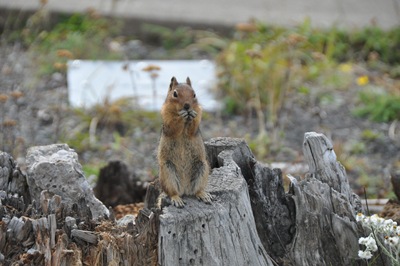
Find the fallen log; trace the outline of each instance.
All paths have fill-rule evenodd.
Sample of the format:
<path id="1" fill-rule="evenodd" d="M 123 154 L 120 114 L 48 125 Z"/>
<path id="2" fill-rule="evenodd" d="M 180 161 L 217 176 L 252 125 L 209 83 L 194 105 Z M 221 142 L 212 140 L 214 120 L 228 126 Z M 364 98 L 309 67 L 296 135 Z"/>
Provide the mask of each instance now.
<path id="1" fill-rule="evenodd" d="M 93 193 L 85 184 L 76 155 L 67 145 L 56 145 L 33 149 L 28 160 L 31 166 L 26 176 L 20 172 L 10 156 L 0 152 L 0 263 L 7 265 L 18 263 L 29 265 L 247 265 L 347 265 L 361 262 L 357 258 L 359 229 L 355 220 L 355 213 L 362 210 L 359 199 L 350 189 L 344 169 L 336 160 L 330 141 L 323 135 L 315 133 L 306 133 L 304 143 L 304 153 L 311 172 L 303 179 L 291 177 L 290 190 L 285 194 L 280 170 L 269 168 L 256 160 L 243 139 L 216 138 L 206 142 L 206 148 L 212 171 L 207 189 L 214 197 L 212 204 L 206 204 L 190 197 L 185 197 L 186 205 L 182 210 L 168 204 L 168 199 L 162 199 L 162 210 L 158 209 L 155 203 L 159 195 L 158 183 L 149 186 L 144 207 L 135 219 L 129 217 L 118 223 L 100 202 L 93 201 Z M 65 183 L 68 176 L 68 186 L 61 186 Z M 40 179 L 40 172 L 46 179 Z"/>

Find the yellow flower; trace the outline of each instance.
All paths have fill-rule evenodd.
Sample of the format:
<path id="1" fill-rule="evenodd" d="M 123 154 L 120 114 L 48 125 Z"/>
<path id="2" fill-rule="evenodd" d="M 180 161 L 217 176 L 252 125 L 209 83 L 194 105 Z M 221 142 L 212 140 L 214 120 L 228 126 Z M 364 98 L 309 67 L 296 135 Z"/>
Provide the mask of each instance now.
<path id="1" fill-rule="evenodd" d="M 368 76 L 364 75 L 359 77 L 358 77 L 356 82 L 358 82 L 356 83 L 360 86 L 364 86 L 368 84 L 369 83 L 369 79 Z"/>

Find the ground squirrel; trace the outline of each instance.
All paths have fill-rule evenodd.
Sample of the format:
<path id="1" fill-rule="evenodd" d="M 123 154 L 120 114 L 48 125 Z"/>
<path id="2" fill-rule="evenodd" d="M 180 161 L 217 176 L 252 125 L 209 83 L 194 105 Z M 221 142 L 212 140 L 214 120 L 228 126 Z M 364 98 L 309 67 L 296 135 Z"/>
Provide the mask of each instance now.
<path id="1" fill-rule="evenodd" d="M 207 203 L 211 203 L 212 197 L 205 189 L 208 183 L 209 167 L 206 157 L 205 147 L 200 132 L 199 127 L 201 120 L 202 110 L 197 100 L 195 92 L 191 86 L 191 82 L 189 78 L 186 79 L 186 83 L 178 83 L 174 76 L 171 81 L 166 99 L 162 107 L 161 112 L 163 123 L 161 135 L 158 150 L 159 176 L 161 186 L 163 191 L 170 197 L 172 204 L 178 207 L 183 207 L 185 203 L 182 199 L 182 195 L 194 195 L 199 199 Z"/>

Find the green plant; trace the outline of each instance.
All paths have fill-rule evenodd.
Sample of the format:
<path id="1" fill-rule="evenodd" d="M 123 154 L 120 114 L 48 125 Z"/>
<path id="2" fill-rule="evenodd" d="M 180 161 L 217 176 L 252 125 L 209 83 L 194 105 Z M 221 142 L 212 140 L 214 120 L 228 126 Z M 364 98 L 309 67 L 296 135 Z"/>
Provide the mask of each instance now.
<path id="1" fill-rule="evenodd" d="M 236 36 L 217 57 L 219 89 L 218 93 L 225 103 L 225 111 L 237 113 L 256 113 L 258 120 L 259 134 L 262 139 L 267 127 L 273 131 L 277 126 L 280 111 L 289 95 L 295 93 L 310 94 L 309 86 L 305 86 L 305 82 L 321 82 L 326 81 L 327 73 L 337 73 L 330 70 L 337 65 L 328 57 L 333 46 L 333 37 L 328 39 L 322 39 L 322 34 L 318 35 L 311 27 L 308 21 L 298 27 L 290 29 L 254 24 L 251 31 L 240 32 Z M 328 82 L 336 87 L 341 77 Z M 275 142 L 277 134 L 270 132 L 271 141 Z M 320 78 L 323 73 L 326 74 L 324 79 Z"/>
<path id="2" fill-rule="evenodd" d="M 366 147 L 365 143 L 358 141 L 354 141 L 349 143 L 350 147 L 349 148 L 349 152 L 354 155 L 357 155 L 362 154 L 366 152 Z"/>
<path id="3" fill-rule="evenodd" d="M 143 131 L 141 133 L 158 131 L 161 124 L 161 119 L 158 112 L 142 110 L 134 108 L 133 98 L 122 98 L 112 101 L 107 96 L 104 101 L 88 109 L 79 108 L 75 109 L 75 114 L 79 119 L 80 123 L 76 131 L 70 132 L 62 139 L 79 152 L 92 149 L 104 148 L 104 146 L 99 147 L 99 143 L 108 142 L 110 147 L 114 148 L 120 146 L 125 136 L 135 134 L 137 130 Z"/>
<path id="4" fill-rule="evenodd" d="M 385 91 L 380 92 L 371 90 L 364 90 L 359 93 L 359 100 L 361 105 L 353 110 L 354 115 L 362 117 L 366 117 L 373 121 L 380 122 L 388 122 L 400 119 L 400 95 L 389 93 Z"/>
<path id="5" fill-rule="evenodd" d="M 102 166 L 103 165 L 89 164 L 86 164 L 82 165 L 82 168 L 86 178 L 92 175 L 98 176 L 100 171 L 100 169 Z"/>
<path id="6" fill-rule="evenodd" d="M 76 14 L 64 18 L 52 28 L 48 30 L 43 29 L 37 33 L 27 26 L 24 31 L 24 41 L 28 48 L 32 57 L 38 65 L 40 74 L 47 74 L 56 71 L 65 71 L 66 67 L 66 61 L 77 58 L 82 59 L 118 59 L 123 57 L 119 53 L 111 51 L 107 45 L 110 39 L 119 32 L 120 26 L 115 20 L 103 18 L 94 13 L 89 13 L 85 14 Z"/>
<path id="7" fill-rule="evenodd" d="M 195 37 L 195 33 L 191 28 L 187 27 L 178 27 L 175 29 L 153 24 L 144 24 L 142 27 L 142 31 L 145 32 L 145 37 L 146 41 L 155 45 L 160 45 L 167 50 L 183 48 L 194 42 Z"/>
<path id="8" fill-rule="evenodd" d="M 373 131 L 374 130 L 368 129 L 364 129 L 361 134 L 361 138 L 366 141 L 374 141 L 382 137 L 381 133 Z"/>
<path id="9" fill-rule="evenodd" d="M 385 187 L 383 179 L 376 176 L 372 176 L 367 173 L 367 171 L 366 166 L 364 169 L 360 168 L 358 169 L 359 171 L 359 177 L 358 184 L 367 189 L 369 193 L 369 197 L 374 198 L 378 198 L 382 197 L 382 191 Z"/>
<path id="10" fill-rule="evenodd" d="M 269 148 L 271 144 L 271 140 L 266 133 L 262 135 L 260 133 L 256 138 L 252 138 L 248 133 L 245 137 L 247 144 L 248 142 L 249 147 L 257 158 L 261 159 L 265 159 L 268 154 L 271 150 Z"/>
<path id="11" fill-rule="evenodd" d="M 386 31 L 376 26 L 371 26 L 355 30 L 341 29 L 333 27 L 327 31 L 320 31 L 316 30 L 310 35 L 308 40 L 312 43 L 325 43 L 324 53 L 331 58 L 340 62 L 353 61 L 367 61 L 371 59 L 378 59 L 387 64 L 394 65 L 398 65 L 400 61 L 400 27 L 396 27 Z"/>
<path id="12" fill-rule="evenodd" d="M 225 47 L 227 41 L 214 32 L 206 30 L 196 30 L 189 27 L 178 27 L 173 29 L 168 27 L 154 24 L 144 24 L 141 28 L 141 39 L 149 45 L 161 47 L 166 51 L 165 55 L 161 53 L 161 57 L 172 58 L 176 59 L 179 58 L 187 59 L 192 58 L 197 58 L 199 54 L 201 58 L 214 56 Z M 160 59 L 160 54 L 158 54 L 158 59 Z"/>

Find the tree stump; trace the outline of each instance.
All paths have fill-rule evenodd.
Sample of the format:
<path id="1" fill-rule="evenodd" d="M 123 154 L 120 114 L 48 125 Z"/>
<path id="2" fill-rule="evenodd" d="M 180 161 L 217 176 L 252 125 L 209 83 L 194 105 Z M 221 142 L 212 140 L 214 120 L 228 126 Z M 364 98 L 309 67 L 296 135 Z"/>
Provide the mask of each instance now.
<path id="1" fill-rule="evenodd" d="M 292 177 L 289 191 L 285 193 L 280 169 L 271 169 L 256 161 L 244 139 L 216 138 L 206 142 L 206 148 L 212 171 L 207 189 L 215 198 L 210 205 L 191 197 L 183 197 L 187 205 L 181 209 L 166 204 L 168 200 L 163 201 L 163 210 L 157 209 L 155 203 L 159 193 L 156 183 L 148 188 L 145 206 L 136 219 L 128 217 L 117 223 L 112 216 L 104 215 L 104 208 L 99 212 L 94 212 L 89 201 L 94 196 L 91 190 L 82 189 L 82 175 L 75 156 L 63 145 L 53 146 L 55 155 L 48 153 L 49 147 L 30 149 L 28 176 L 23 175 L 18 169 L 10 156 L 0 152 L 0 264 L 49 265 L 246 265 L 352 265 L 357 264 L 358 239 L 361 234 L 354 215 L 362 209 L 359 199 L 351 190 L 343 167 L 337 162 L 331 143 L 324 135 L 311 132 L 305 134 L 304 153 L 311 172 L 303 179 Z M 69 177 L 67 186 L 60 186 L 65 179 Z M 60 171 L 60 165 L 64 165 L 67 171 Z"/>
<path id="2" fill-rule="evenodd" d="M 48 145 L 30 149 L 28 177 L 21 173 L 11 156 L 0 152 L 0 265 L 122 265 L 157 265 L 157 245 L 159 222 L 157 213 L 146 210 L 142 210 L 136 219 L 120 226 L 106 214 L 104 210 L 109 211 L 96 200 L 83 175 L 75 152 L 66 145 Z"/>
<path id="3" fill-rule="evenodd" d="M 209 180 L 208 191 L 216 197 L 211 204 L 206 204 L 193 198 L 183 197 L 186 204 L 184 208 L 180 209 L 173 206 L 164 207 L 160 216 L 159 249 L 159 265 L 273 265 L 260 240 L 257 233 L 246 182 L 239 167 L 233 159 L 235 148 L 242 147 L 248 149 L 243 140 L 224 138 L 212 140 L 205 145 L 210 158 L 210 163 L 213 167 Z M 216 158 L 218 162 L 218 168 L 215 167 L 217 163 Z"/>
<path id="4" fill-rule="evenodd" d="M 299 181 L 292 176 L 290 193 L 295 203 L 296 231 L 290 250 L 290 255 L 295 265 L 352 265 L 357 259 L 357 253 L 359 249 L 358 240 L 360 233 L 355 218 L 355 214 L 361 211 L 361 204 L 359 198 L 351 190 L 343 166 L 336 159 L 332 144 L 324 135 L 313 132 L 305 133 L 303 148 L 303 152 L 309 167 L 309 175 L 303 180 Z"/>
<path id="5" fill-rule="evenodd" d="M 252 209 L 258 234 L 267 252 L 276 263 L 282 263 L 291 259 L 287 257 L 287 251 L 294 235 L 295 227 L 295 209 L 293 199 L 285 193 L 283 185 L 282 174 L 280 169 L 270 169 L 261 163 L 257 162 L 254 156 L 246 143 L 243 139 L 217 138 L 206 142 L 206 146 L 211 165 L 215 167 L 220 167 L 221 163 L 217 155 L 226 149 L 232 151 L 232 159 L 239 168 L 243 176 L 246 181 L 250 196 Z"/>

